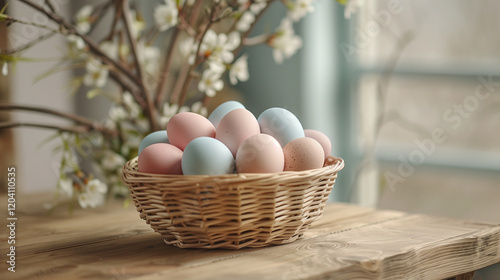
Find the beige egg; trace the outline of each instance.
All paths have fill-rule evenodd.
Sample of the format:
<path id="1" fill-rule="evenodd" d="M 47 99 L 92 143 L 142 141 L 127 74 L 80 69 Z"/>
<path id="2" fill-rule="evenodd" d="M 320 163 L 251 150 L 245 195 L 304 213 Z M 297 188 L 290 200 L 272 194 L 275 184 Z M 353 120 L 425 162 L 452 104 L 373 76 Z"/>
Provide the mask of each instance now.
<path id="1" fill-rule="evenodd" d="M 324 161 L 324 151 L 320 143 L 312 138 L 306 137 L 302 137 L 291 141 L 283 147 L 283 150 L 285 161 L 284 171 L 300 171 L 314 169 L 323 167 Z"/>
<path id="2" fill-rule="evenodd" d="M 240 146 L 236 154 L 236 168 L 238 173 L 271 173 L 282 172 L 284 167 L 284 157 L 282 148 L 278 141 L 270 135 L 264 134 L 256 134 L 246 139 Z"/>
<path id="3" fill-rule="evenodd" d="M 320 131 L 311 129 L 305 129 L 304 132 L 306 137 L 312 138 L 319 142 L 320 143 L 324 151 L 325 157 L 325 159 L 331 154 L 332 146 L 331 142 L 327 135 Z"/>
<path id="4" fill-rule="evenodd" d="M 259 124 L 257 120 L 253 114 L 249 111 L 243 108 L 239 108 L 231 111 L 224 116 L 219 123 L 216 129 L 216 133 L 215 138 L 225 144 L 229 149 L 233 155 L 233 157 L 236 156 L 237 151 L 242 142 L 251 136 L 258 134 L 260 134 L 260 129 Z"/>

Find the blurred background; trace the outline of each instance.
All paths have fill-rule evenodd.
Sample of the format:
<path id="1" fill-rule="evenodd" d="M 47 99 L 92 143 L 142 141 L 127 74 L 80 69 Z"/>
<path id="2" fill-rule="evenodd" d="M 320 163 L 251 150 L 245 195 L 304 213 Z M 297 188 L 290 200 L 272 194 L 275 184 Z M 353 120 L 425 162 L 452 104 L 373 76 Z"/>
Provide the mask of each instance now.
<path id="1" fill-rule="evenodd" d="M 346 161 L 330 200 L 355 203 L 372 207 L 500 223 L 500 38 L 497 34 L 500 26 L 497 13 L 500 9 L 500 2 L 492 0 L 451 0 L 433 1 L 389 0 L 367 1 L 349 20 L 344 17 L 344 7 L 332 0 L 319 0 L 314 3 L 315 11 L 296 25 L 296 30 L 303 38 L 303 48 L 280 66 L 274 62 L 270 48 L 266 46 L 248 47 L 250 80 L 220 98 L 239 99 L 256 115 L 270 107 L 284 107 L 296 114 L 306 128 L 318 129 L 326 133 L 333 142 L 333 155 L 342 157 Z M 98 120 L 107 114 L 109 102 L 97 99 L 87 103 L 80 95 L 70 96 L 63 90 L 71 76 L 71 71 L 57 73 L 34 83 L 37 77 L 54 62 L 19 63 L 6 77 L 0 77 L 0 99 L 16 103 L 40 105 L 86 115 Z M 2 169 L 15 164 L 19 178 L 18 192 L 46 192 L 56 187 L 58 155 L 52 151 L 58 143 L 39 144 L 53 133 L 41 129 L 0 130 Z M 4 25 L 0 25 L 0 48 L 4 49 L 38 36 L 33 28 L 14 25 L 9 30 L 8 39 Z M 65 49 L 65 39 L 56 36 L 24 54 L 28 57 L 55 57 Z M 266 30 L 274 30 L 284 13 L 280 6 L 272 6 L 255 30 L 259 34 Z M 11 0 L 8 12 L 19 18 L 36 18 L 32 10 Z M 73 14 L 85 1 L 54 1 L 63 15 Z M 40 116 L 27 113 L 1 114 L 2 120 L 10 118 L 20 121 L 45 120 Z M 145 11 L 153 9 L 160 1 L 143 1 L 140 8 Z M 475 279 L 483 279 L 487 274 L 478 273 Z"/>
<path id="2" fill-rule="evenodd" d="M 340 175 L 331 198 L 335 201 L 352 202 L 368 206 L 500 222 L 500 128 L 500 71 L 497 65 L 500 60 L 500 37 L 493 35 L 500 26 L 495 14 L 500 4 L 492 0 L 470 1 L 465 0 L 423 1 L 366 1 L 351 18 L 344 18 L 344 7 L 334 1 L 320 0 L 315 2 L 315 11 L 294 27 L 303 39 L 303 49 L 280 65 L 273 62 L 271 49 L 264 45 L 244 49 L 249 55 L 250 80 L 227 92 L 221 93 L 220 99 L 239 99 L 256 115 L 270 107 L 277 106 L 287 108 L 298 116 L 304 127 L 324 131 L 333 141 L 333 154 L 345 159 L 346 167 Z M 52 65 L 52 61 L 18 64 L 7 77 L 2 76 L 0 82 L 1 98 L 15 103 L 39 105 L 85 115 L 98 121 L 106 115 L 110 103 L 103 98 L 86 101 L 85 94 L 69 95 L 64 89 L 72 75 L 71 71 L 60 72 L 35 82 L 36 78 Z M 18 166 L 22 192 L 43 192 L 55 188 L 57 177 L 52 162 L 57 162 L 57 156 L 52 150 L 58 143 L 40 145 L 40 141 L 52 135 L 51 131 L 23 128 L 2 132 L 3 166 L 14 164 Z M 9 39 L 5 40 L 7 31 L 2 24 L 0 48 L 18 45 L 39 35 L 34 27 L 15 24 L 9 30 Z M 65 50 L 65 39 L 56 36 L 25 53 L 25 57 L 44 58 L 56 57 Z M 253 31 L 257 34 L 276 28 L 285 12 L 280 5 L 273 5 Z M 30 9 L 14 0 L 8 7 L 10 13 L 19 18 L 33 18 L 38 16 Z M 68 17 L 86 3 L 57 0 L 58 11 Z M 53 120 L 49 117 L 13 111 L 9 116 L 18 121 Z M 159 2 L 149 1 L 141 4 L 141 11 L 152 10 Z"/>

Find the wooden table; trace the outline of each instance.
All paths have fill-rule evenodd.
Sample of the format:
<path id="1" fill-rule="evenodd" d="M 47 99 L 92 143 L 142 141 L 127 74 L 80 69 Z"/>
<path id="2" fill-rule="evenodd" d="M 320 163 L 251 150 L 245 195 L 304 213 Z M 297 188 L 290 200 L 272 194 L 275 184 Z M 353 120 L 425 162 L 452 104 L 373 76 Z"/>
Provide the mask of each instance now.
<path id="1" fill-rule="evenodd" d="M 64 207 L 50 217 L 40 209 L 39 197 L 18 198 L 16 213 L 16 273 L 8 272 L 5 258 L 8 247 L 5 226 L 1 226 L 1 264 L 0 279 L 328 279 L 443 279 L 460 275 L 465 279 L 472 274 L 466 273 L 500 262 L 500 225 L 470 221 L 466 221 L 363 208 L 347 204 L 331 204 L 326 207 L 324 217 L 315 223 L 304 238 L 291 244 L 257 249 L 219 250 L 181 249 L 164 244 L 160 235 L 153 232 L 145 222 L 140 219 L 134 207 L 124 208 L 121 204 L 111 203 L 104 208 L 79 211 L 70 216 Z M 6 209 L 6 197 L 1 197 L 2 221 L 7 224 Z"/>

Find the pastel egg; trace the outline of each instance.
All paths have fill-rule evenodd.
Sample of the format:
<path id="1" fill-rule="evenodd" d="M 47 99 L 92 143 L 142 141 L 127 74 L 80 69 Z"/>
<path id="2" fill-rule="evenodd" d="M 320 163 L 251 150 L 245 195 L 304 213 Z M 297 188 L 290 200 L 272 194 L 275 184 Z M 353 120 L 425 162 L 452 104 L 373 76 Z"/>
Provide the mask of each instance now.
<path id="1" fill-rule="evenodd" d="M 157 143 L 149 146 L 144 149 L 138 158 L 138 168 L 139 172 L 158 174 L 171 174 L 182 175 L 181 159 L 182 161 L 183 152 L 178 148 L 170 144 L 164 143 Z"/>
<path id="2" fill-rule="evenodd" d="M 211 122 L 206 118 L 201 115 L 191 112 L 182 112 L 173 116 L 169 121 L 166 128 L 170 143 L 171 144 L 183 150 L 185 149 L 188 144 L 194 139 L 200 137 L 215 137 L 215 128 Z"/>
<path id="3" fill-rule="evenodd" d="M 266 134 L 257 134 L 246 139 L 240 146 L 236 155 L 236 168 L 238 173 L 269 173 L 282 172 L 284 168 L 284 155 L 281 146 L 277 140 L 271 136 Z"/>
<path id="4" fill-rule="evenodd" d="M 331 150 L 332 146 L 331 142 L 328 136 L 320 131 L 311 129 L 305 129 L 304 132 L 306 137 L 312 138 L 319 142 L 321 145 L 324 151 L 325 156 L 325 160 L 331 153 Z"/>
<path id="5" fill-rule="evenodd" d="M 280 144 L 283 147 L 289 142 L 295 139 L 305 136 L 303 128 L 300 122 L 295 115 L 286 109 L 274 107 L 275 108 L 270 108 L 261 113 L 258 120 L 262 133 L 268 134 L 274 137 Z"/>
<path id="6" fill-rule="evenodd" d="M 237 109 L 241 108 L 245 109 L 244 105 L 237 101 L 228 101 L 221 104 L 214 109 L 209 116 L 208 119 L 215 126 L 213 127 L 217 127 L 224 116 L 228 113 L 235 109 Z"/>
<path id="7" fill-rule="evenodd" d="M 235 109 L 225 115 L 220 122 L 216 129 L 216 134 L 215 138 L 219 140 L 227 146 L 230 150 L 233 156 L 235 156 L 238 149 L 242 142 L 252 135 L 260 134 L 260 129 L 258 121 L 252 113 L 246 109 L 241 108 Z"/>
<path id="8" fill-rule="evenodd" d="M 324 161 L 324 152 L 322 147 L 320 143 L 313 139 L 308 137 L 302 137 L 291 141 L 283 147 L 283 150 L 285 161 L 284 171 L 300 171 L 314 169 L 323 167 Z"/>
<path id="9" fill-rule="evenodd" d="M 153 144 L 160 143 L 169 143 L 167 134 L 166 130 L 159 130 L 161 131 L 156 131 L 151 133 L 144 137 L 139 146 L 138 152 L 140 155 L 143 149 Z"/>
<path id="10" fill-rule="evenodd" d="M 185 148 L 182 159 L 182 170 L 184 175 L 217 175 L 233 173 L 234 171 L 234 159 L 230 150 L 221 142 L 215 138 L 205 137 L 200 137 L 191 141 Z"/>

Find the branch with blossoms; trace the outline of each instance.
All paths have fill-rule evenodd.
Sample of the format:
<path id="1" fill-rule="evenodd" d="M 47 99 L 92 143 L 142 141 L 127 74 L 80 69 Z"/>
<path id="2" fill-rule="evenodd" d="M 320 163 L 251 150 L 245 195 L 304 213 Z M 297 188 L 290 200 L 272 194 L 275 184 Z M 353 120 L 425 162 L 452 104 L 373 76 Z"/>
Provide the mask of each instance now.
<path id="1" fill-rule="evenodd" d="M 183 0 L 165 0 L 157 5 L 153 11 L 142 11 L 137 8 L 139 1 L 132 3 L 127 0 L 114 0 L 102 1 L 96 5 L 85 5 L 69 20 L 58 13 L 50 0 L 41 3 L 30 0 L 18 0 L 47 19 L 44 25 L 15 18 L 5 12 L 5 8 L 0 11 L 0 21 L 8 25 L 29 25 L 39 29 L 41 35 L 19 47 L 0 51 L 0 62 L 3 75 L 8 75 L 8 66 L 25 60 L 23 53 L 29 49 L 36 48 L 39 43 L 54 36 L 63 36 L 67 43 L 67 50 L 60 59 L 63 63 L 58 64 L 43 76 L 60 71 L 83 69 L 85 74 L 73 78 L 71 83 L 73 90 L 85 90 L 89 99 L 99 95 L 111 99 L 113 103 L 105 120 L 97 122 L 53 109 L 15 104 L 0 104 L 0 110 L 20 110 L 52 115 L 69 121 L 72 125 L 64 127 L 45 123 L 0 123 L 0 128 L 27 126 L 56 130 L 61 143 L 62 160 L 58 166 L 59 182 L 57 190 L 59 197 L 65 197 L 85 208 L 98 206 L 104 202 L 103 196 L 127 192 L 120 179 L 121 166 L 128 160 L 136 156 L 140 140 L 149 133 L 165 127 L 170 117 L 179 112 L 190 111 L 206 115 L 209 101 L 228 84 L 234 85 L 249 80 L 248 62 L 249 56 L 240 52 L 244 46 L 263 44 L 271 48 L 274 60 L 279 63 L 292 56 L 302 45 L 302 39 L 294 33 L 293 25 L 313 10 L 313 0 L 207 0 L 203 1 Z M 288 12 L 274 31 L 250 37 L 257 22 L 271 5 L 280 5 Z M 109 27 L 99 28 L 105 35 L 97 36 L 95 31 L 102 18 L 107 16 L 112 18 Z M 143 13 L 152 13 L 155 25 L 147 26 Z M 90 170 L 83 170 L 82 159 L 89 159 L 95 166 Z"/>

